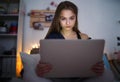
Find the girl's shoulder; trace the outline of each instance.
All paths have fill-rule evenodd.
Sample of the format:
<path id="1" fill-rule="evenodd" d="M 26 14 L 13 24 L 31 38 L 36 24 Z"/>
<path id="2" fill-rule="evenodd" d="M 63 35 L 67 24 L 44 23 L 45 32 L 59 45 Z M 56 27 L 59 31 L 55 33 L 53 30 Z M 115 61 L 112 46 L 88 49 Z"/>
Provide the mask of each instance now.
<path id="1" fill-rule="evenodd" d="M 88 35 L 84 33 L 80 33 L 81 40 L 82 39 L 86 40 L 90 38 L 89 37 Z"/>

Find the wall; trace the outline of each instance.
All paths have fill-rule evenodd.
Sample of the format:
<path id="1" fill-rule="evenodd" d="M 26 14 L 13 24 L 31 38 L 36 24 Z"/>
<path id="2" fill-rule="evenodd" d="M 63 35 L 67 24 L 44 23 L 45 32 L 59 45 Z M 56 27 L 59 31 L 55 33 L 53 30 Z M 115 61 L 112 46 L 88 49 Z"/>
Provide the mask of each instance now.
<path id="1" fill-rule="evenodd" d="M 118 50 L 120 49 L 117 45 L 117 41 L 116 37 L 119 36 L 120 36 L 120 23 L 117 22 L 120 20 L 120 0 L 69 0 L 75 3 L 78 6 L 79 10 L 79 27 L 80 31 L 85 33 L 87 34 L 94 39 L 105 39 L 106 42 L 105 47 L 105 52 L 110 53 L 114 53 L 112 52 L 116 49 L 115 48 Z M 36 43 L 39 44 L 39 40 L 44 38 L 48 30 L 48 28 L 46 28 L 42 31 L 38 30 L 33 30 L 35 29 L 30 28 L 30 23 L 29 25 L 30 17 L 26 15 L 31 11 L 29 10 L 38 9 L 47 9 L 45 8 L 50 7 L 50 9 L 56 9 L 56 7 L 52 6 L 50 6 L 50 2 L 53 1 L 57 3 L 64 0 L 35 0 L 33 3 L 33 0 L 25 0 L 26 7 L 26 11 L 24 33 L 24 37 L 23 46 L 24 52 L 28 52 L 32 47 L 32 45 Z"/>

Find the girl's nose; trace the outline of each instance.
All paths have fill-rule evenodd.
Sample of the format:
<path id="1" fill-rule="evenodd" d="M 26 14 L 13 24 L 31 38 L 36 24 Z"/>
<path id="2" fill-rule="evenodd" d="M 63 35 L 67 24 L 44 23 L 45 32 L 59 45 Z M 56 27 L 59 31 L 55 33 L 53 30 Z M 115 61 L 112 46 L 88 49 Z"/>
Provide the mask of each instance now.
<path id="1" fill-rule="evenodd" d="M 68 26 L 70 24 L 70 20 L 67 20 L 66 23 Z"/>

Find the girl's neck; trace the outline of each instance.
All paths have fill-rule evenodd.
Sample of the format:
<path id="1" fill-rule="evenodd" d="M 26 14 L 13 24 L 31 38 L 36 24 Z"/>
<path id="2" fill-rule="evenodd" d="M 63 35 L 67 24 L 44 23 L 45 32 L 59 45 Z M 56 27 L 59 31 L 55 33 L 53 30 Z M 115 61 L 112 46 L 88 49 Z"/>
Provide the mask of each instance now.
<path id="1" fill-rule="evenodd" d="M 65 31 L 67 30 L 63 31 L 65 30 L 61 30 L 61 33 L 66 36 L 72 35 L 74 32 L 73 30 Z"/>
<path id="2" fill-rule="evenodd" d="M 61 31 L 61 33 L 64 37 L 66 39 L 77 39 L 77 37 L 76 32 L 72 31 Z"/>

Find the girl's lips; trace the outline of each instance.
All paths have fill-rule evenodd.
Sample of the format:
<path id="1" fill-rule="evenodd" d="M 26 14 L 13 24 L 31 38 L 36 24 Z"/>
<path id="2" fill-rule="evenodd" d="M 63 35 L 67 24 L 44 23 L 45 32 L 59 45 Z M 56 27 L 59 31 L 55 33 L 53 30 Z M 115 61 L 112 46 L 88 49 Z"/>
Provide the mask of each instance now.
<path id="1" fill-rule="evenodd" d="M 66 26 L 66 28 L 72 28 L 70 26 Z"/>

